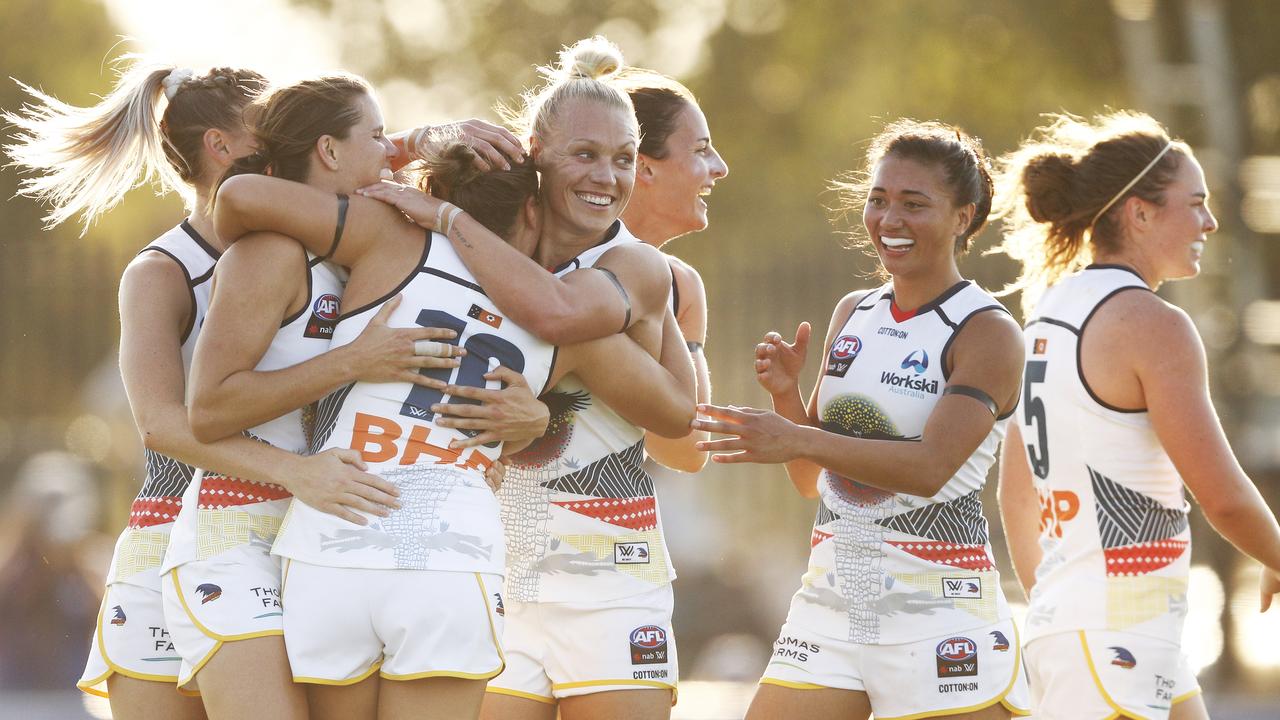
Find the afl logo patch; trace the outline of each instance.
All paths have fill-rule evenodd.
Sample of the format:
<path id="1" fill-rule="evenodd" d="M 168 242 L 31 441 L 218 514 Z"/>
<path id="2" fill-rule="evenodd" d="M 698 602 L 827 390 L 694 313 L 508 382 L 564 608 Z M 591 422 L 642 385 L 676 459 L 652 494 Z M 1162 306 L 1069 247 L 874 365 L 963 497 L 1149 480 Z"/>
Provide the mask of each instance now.
<path id="1" fill-rule="evenodd" d="M 862 342 L 859 337 L 852 335 L 845 335 L 836 339 L 832 344 L 827 364 L 826 375 L 838 377 L 844 377 L 852 363 L 862 349 Z"/>
<path id="2" fill-rule="evenodd" d="M 328 292 L 316 298 L 313 304 L 311 314 L 304 331 L 304 337 L 327 340 L 332 338 L 339 312 L 340 299 L 335 295 Z"/>
<path id="3" fill-rule="evenodd" d="M 969 638 L 956 636 L 940 642 L 936 648 L 937 668 L 937 677 L 944 678 L 967 676 L 976 676 L 978 672 L 977 644 Z"/>
<path id="4" fill-rule="evenodd" d="M 629 640 L 632 664 L 658 664 L 667 662 L 667 641 L 666 632 L 663 628 L 652 625 L 646 625 L 635 629 L 631 632 Z"/>

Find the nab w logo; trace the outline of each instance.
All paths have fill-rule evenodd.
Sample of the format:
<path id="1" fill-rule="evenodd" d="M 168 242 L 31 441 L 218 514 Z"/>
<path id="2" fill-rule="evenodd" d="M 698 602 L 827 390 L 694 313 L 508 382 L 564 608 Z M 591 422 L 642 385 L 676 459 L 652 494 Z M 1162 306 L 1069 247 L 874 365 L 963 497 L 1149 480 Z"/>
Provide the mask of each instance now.
<path id="1" fill-rule="evenodd" d="M 415 417 L 422 417 L 427 416 L 429 412 L 416 406 L 408 405 L 407 408 L 409 414 Z"/>
<path id="2" fill-rule="evenodd" d="M 910 353 L 901 363 L 901 370 L 911 369 L 917 374 L 922 374 L 929 368 L 929 360 L 926 350 L 918 350 Z"/>
<path id="3" fill-rule="evenodd" d="M 615 564 L 650 564 L 649 554 L 648 543 L 644 541 L 638 542 L 621 542 L 615 543 Z"/>
<path id="4" fill-rule="evenodd" d="M 939 643 L 936 649 L 937 669 L 937 677 L 944 678 L 963 676 L 977 676 L 978 669 L 977 644 L 972 640 L 965 637 L 953 637 Z"/>
<path id="5" fill-rule="evenodd" d="M 961 578 L 943 578 L 943 597 L 954 599 L 981 599 L 982 595 L 981 588 L 981 577 L 963 577 Z"/>

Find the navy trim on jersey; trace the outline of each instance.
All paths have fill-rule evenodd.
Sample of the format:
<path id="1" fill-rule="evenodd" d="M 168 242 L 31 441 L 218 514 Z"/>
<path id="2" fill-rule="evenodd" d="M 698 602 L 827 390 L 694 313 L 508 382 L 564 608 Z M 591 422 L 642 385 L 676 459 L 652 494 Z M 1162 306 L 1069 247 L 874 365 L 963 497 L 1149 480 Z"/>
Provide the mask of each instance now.
<path id="1" fill-rule="evenodd" d="M 1137 277 L 1146 285 L 1146 280 L 1133 268 L 1129 266 L 1121 264 L 1105 263 L 1096 263 L 1085 266 L 1084 270 L 1109 269 L 1122 270 L 1130 273 Z"/>
<path id="2" fill-rule="evenodd" d="M 1002 305 L 997 304 L 980 307 L 976 309 L 960 321 L 958 325 L 952 325 L 953 329 L 952 333 L 944 345 L 942 352 L 942 368 L 944 379 L 949 380 L 950 372 L 948 369 L 948 358 L 949 352 L 953 343 L 967 323 L 974 317 L 981 313 L 997 310 L 1010 315 L 1009 311 Z M 943 318 L 941 311 L 938 317 Z"/>
<path id="3" fill-rule="evenodd" d="M 432 244 L 432 230 L 425 231 L 424 248 L 417 265 L 407 276 L 387 293 L 380 297 L 354 310 L 340 314 L 335 323 L 335 327 L 345 319 L 360 314 L 377 305 L 383 304 L 400 292 L 423 270 L 428 258 Z"/>
<path id="4" fill-rule="evenodd" d="M 186 281 L 190 303 L 190 308 L 188 318 L 183 330 L 180 335 L 180 345 L 185 343 L 194 327 L 197 305 L 194 289 L 200 283 L 195 281 L 191 278 L 187 268 L 174 254 L 160 247 L 149 246 L 143 248 L 138 254 L 149 251 L 161 253 L 175 262 L 181 271 Z M 206 273 L 206 277 L 213 272 L 211 267 L 210 273 Z"/>
<path id="5" fill-rule="evenodd" d="M 1081 334 L 1081 330 L 1063 321 L 1048 317 L 1038 317 L 1032 319 L 1026 323 L 1025 328 L 1028 329 L 1033 325 L 1040 323 L 1053 325 L 1067 330 L 1077 336 L 1077 339 Z"/>
<path id="6" fill-rule="evenodd" d="M 200 247 L 216 261 L 220 258 L 221 252 L 217 250 L 200 235 L 190 224 L 188 220 L 184 219 L 179 225 L 191 238 Z"/>
<path id="7" fill-rule="evenodd" d="M 1125 291 L 1136 290 L 1152 292 L 1146 285 L 1141 286 L 1128 286 L 1115 289 L 1103 297 L 1088 314 L 1081 325 L 1077 342 L 1076 356 L 1077 372 L 1080 382 L 1090 397 L 1102 407 L 1115 412 L 1130 414 L 1143 413 L 1148 411 L 1146 407 L 1135 409 L 1117 407 L 1103 401 L 1094 391 L 1086 380 L 1083 372 L 1082 359 L 1083 336 L 1088 323 L 1103 305 L 1115 296 Z"/>
<path id="8" fill-rule="evenodd" d="M 312 303 L 313 299 L 313 291 L 312 264 L 309 260 L 307 251 L 303 248 L 302 250 L 304 262 L 303 270 L 306 280 L 307 291 L 305 300 L 300 309 L 284 318 L 280 325 L 281 329 L 292 323 L 305 313 Z"/>
<path id="9" fill-rule="evenodd" d="M 679 300 L 680 296 L 674 266 L 670 265 L 670 260 L 668 264 L 671 271 L 672 281 L 671 279 L 672 295 L 672 311 L 678 320 L 679 314 Z"/>
<path id="10" fill-rule="evenodd" d="M 616 220 L 606 232 L 604 238 L 599 242 L 584 250 L 577 255 L 550 270 L 553 274 L 558 274 L 569 268 L 572 264 L 576 270 L 582 266 L 579 257 L 590 250 L 605 244 L 613 240 L 617 235 L 621 228 L 621 220 Z"/>
<path id="11" fill-rule="evenodd" d="M 552 382 L 558 357 L 560 346 L 552 345 L 552 355 L 548 373 L 543 387 L 536 397 L 540 398 L 550 390 L 552 389 Z"/>
<path id="12" fill-rule="evenodd" d="M 489 297 L 481 286 L 457 276 L 435 268 L 421 268 L 419 272 L 435 276 L 468 288 L 483 295 L 487 298 Z"/>
<path id="13" fill-rule="evenodd" d="M 961 280 L 933 299 L 916 308 L 906 320 L 921 316 L 935 310 L 943 322 L 954 329 L 958 329 L 941 310 L 941 305 L 966 287 L 972 284 L 970 280 Z M 882 298 L 887 297 L 891 303 L 891 309 L 896 300 L 894 292 L 891 288 Z M 895 323 L 900 322 L 894 316 Z"/>

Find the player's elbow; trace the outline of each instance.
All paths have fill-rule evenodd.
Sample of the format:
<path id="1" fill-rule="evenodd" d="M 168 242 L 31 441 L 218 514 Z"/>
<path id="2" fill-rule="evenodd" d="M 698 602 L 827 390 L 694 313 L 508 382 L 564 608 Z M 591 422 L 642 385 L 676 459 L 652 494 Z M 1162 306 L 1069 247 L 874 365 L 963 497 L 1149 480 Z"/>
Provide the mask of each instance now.
<path id="1" fill-rule="evenodd" d="M 669 414 L 665 417 L 648 429 L 656 434 L 669 439 L 681 439 L 689 435 L 691 431 L 691 424 L 696 415 L 696 409 L 692 404 L 686 407 L 681 406 L 678 411 Z"/>
<path id="2" fill-rule="evenodd" d="M 226 423 L 222 421 L 216 407 L 205 396 L 197 395 L 193 398 L 187 414 L 193 438 L 202 443 L 211 443 L 233 434 L 236 429 L 227 427 Z"/>

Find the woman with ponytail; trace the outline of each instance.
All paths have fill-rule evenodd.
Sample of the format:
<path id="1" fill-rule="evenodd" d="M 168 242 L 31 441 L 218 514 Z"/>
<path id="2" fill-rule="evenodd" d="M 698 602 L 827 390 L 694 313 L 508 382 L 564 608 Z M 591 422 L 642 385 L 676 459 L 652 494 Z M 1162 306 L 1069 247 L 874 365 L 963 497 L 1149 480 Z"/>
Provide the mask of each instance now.
<path id="1" fill-rule="evenodd" d="M 992 184 L 981 143 L 958 128 L 940 123 L 898 120 L 871 141 L 862 176 L 836 183 L 844 213 L 861 210 L 866 235 L 860 243 L 878 256 L 886 285 L 850 293 L 835 307 L 825 340 L 823 371 L 806 407 L 797 389 L 810 335 L 810 324 L 802 322 L 790 344 L 771 331 L 755 349 L 757 381 L 772 397 L 774 411 L 700 405 L 715 420 L 694 422 L 694 427 L 731 437 L 699 444 L 718 462 L 782 463 L 801 495 L 820 498 L 811 538 L 811 558 L 747 716 L 751 720 L 794 718 L 963 718 L 990 720 L 1028 713 L 1016 630 L 996 572 L 980 495 L 1007 422 L 1017 403 L 1022 356 L 1020 331 L 995 298 L 961 276 L 956 261 L 985 223 L 992 201 Z"/>
<path id="2" fill-rule="evenodd" d="M 161 189 L 181 192 L 192 210 L 189 217 L 144 248 L 125 270 L 120 291 L 122 377 L 146 452 L 146 475 L 108 570 L 107 588 L 81 689 L 110 698 L 115 718 L 203 717 L 201 701 L 175 693 L 175 680 L 186 674 L 163 615 L 160 565 L 195 466 L 217 467 L 235 475 L 275 483 L 329 511 L 394 503 L 393 488 L 361 470 L 355 453 L 329 453 L 305 459 L 241 436 L 206 444 L 196 439 L 186 417 L 186 378 L 208 304 L 212 271 L 223 249 L 207 212 L 216 182 L 236 159 L 254 151 L 254 140 L 241 115 L 265 86 L 265 79 L 251 71 L 218 67 L 201 76 L 184 69 L 135 66 L 121 77 L 114 91 L 95 107 L 77 108 L 31 89 L 35 104 L 5 116 L 19 131 L 15 142 L 5 148 L 15 163 L 35 175 L 25 180 L 20 194 L 50 203 L 49 223 L 57 224 L 79 215 L 87 227 L 134 186 L 157 179 Z M 288 392 L 287 377 L 276 392 Z"/>
<path id="3" fill-rule="evenodd" d="M 1180 649 L 1191 551 L 1185 487 L 1196 497 L 1212 527 L 1262 566 L 1260 598 L 1265 611 L 1280 588 L 1280 526 L 1231 451 L 1210 398 L 1203 344 L 1188 315 L 1152 292 L 1166 281 L 1195 277 L 1208 235 L 1217 230 L 1204 175 L 1190 147 L 1145 114 L 1121 111 L 1089 120 L 1059 115 L 1001 162 L 1005 225 L 1003 251 L 1023 264 L 1018 283 L 1026 312 L 1026 369 L 1022 402 L 1002 453 L 999 496 L 1012 559 L 1030 602 L 1027 624 L 1027 665 L 1037 718 L 1122 717 L 1188 720 L 1208 717 L 1194 673 Z"/>

